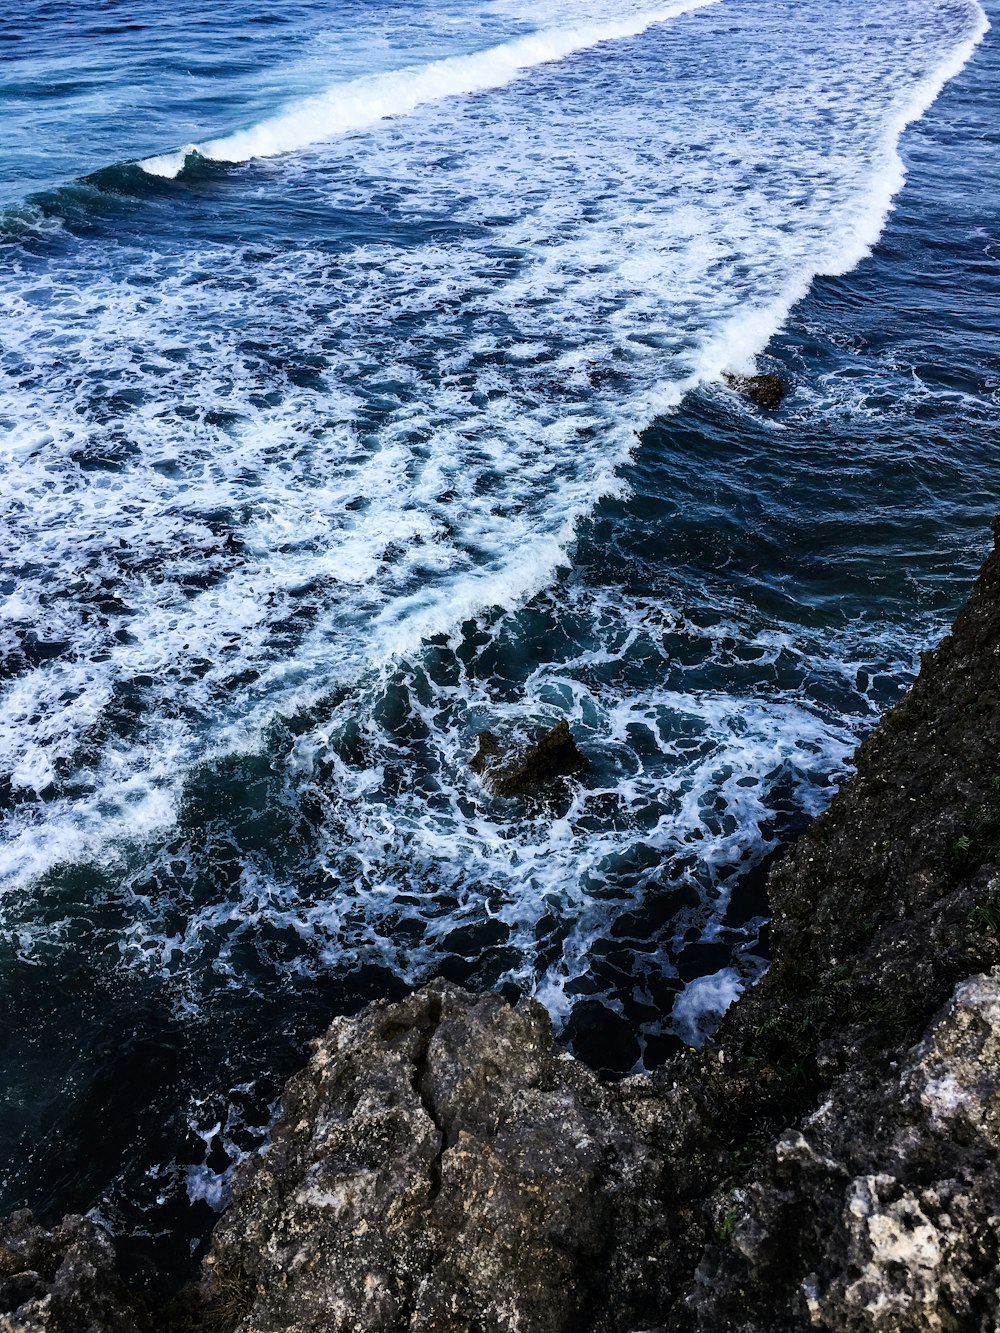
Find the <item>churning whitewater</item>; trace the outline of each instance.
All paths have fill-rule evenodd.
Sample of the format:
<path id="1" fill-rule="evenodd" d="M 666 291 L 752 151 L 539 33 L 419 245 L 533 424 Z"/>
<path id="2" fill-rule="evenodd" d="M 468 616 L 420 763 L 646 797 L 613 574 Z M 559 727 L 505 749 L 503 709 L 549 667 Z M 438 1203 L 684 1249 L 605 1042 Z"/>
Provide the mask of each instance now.
<path id="1" fill-rule="evenodd" d="M 533 67 L 557 61 L 607 42 L 638 36 L 653 26 L 719 0 L 683 0 L 673 6 L 579 27 L 561 27 L 544 30 L 483 51 L 434 61 L 422 67 L 360 77 L 299 102 L 285 112 L 248 130 L 143 161 L 141 166 L 152 174 L 175 178 L 192 154 L 213 161 L 236 163 L 260 157 L 270 157 L 307 147 L 335 135 L 367 128 L 386 118 L 408 114 L 421 106 L 448 97 L 500 88 Z"/>
<path id="2" fill-rule="evenodd" d="M 883 583 L 917 545 L 918 520 L 899 521 L 886 547 L 823 547 L 832 514 L 860 530 L 888 493 L 867 467 L 900 468 L 891 415 L 953 410 L 885 343 L 805 328 L 786 361 L 816 364 L 780 415 L 765 420 L 723 385 L 725 372 L 749 372 L 823 276 L 848 275 L 875 247 L 906 176 L 900 141 L 971 58 L 990 26 L 975 0 L 686 0 L 661 8 L 548 4 L 292 4 L 271 15 L 235 2 L 208 16 L 184 1 L 167 15 L 124 2 L 114 22 L 61 0 L 67 41 L 52 55 L 52 15 L 31 0 L 5 73 L 9 112 L 0 279 L 0 632 L 2 636 L 0 928 L 11 976 L 87 998 L 51 1008 L 85 1045 L 148 1003 L 163 1024 L 253 1032 L 240 1065 L 184 1054 L 165 1097 L 190 1133 L 135 1158 L 157 1198 L 218 1199 L 225 1168 L 267 1122 L 261 1053 L 300 1039 L 312 1017 L 434 975 L 538 995 L 584 1055 L 621 1071 L 653 1066 L 680 1040 L 696 1042 L 766 962 L 763 907 L 752 875 L 842 779 L 859 736 L 909 681 L 917 654 L 960 598 L 963 559 L 931 577 Z M 468 769 L 481 729 L 522 742 L 566 716 L 590 766 L 546 805 L 493 798 Z M 835 440 L 864 439 L 867 461 L 844 464 Z M 42 89 L 49 157 L 32 143 Z M 39 1087 L 23 1073 L 24 1135 Z M 961 388 L 973 415 L 989 394 Z"/>

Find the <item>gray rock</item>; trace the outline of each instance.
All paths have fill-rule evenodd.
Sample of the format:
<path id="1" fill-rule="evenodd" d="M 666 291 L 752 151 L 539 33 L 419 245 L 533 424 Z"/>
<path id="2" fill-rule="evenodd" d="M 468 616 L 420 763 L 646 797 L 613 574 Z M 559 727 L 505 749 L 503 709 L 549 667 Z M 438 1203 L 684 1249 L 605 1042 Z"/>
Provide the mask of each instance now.
<path id="1" fill-rule="evenodd" d="M 113 1246 L 107 1232 L 85 1217 L 69 1215 L 51 1232 L 37 1225 L 31 1213 L 25 1209 L 0 1222 L 0 1333 L 135 1333 L 149 1327 L 137 1302 L 126 1294 L 117 1273 Z"/>
<path id="2" fill-rule="evenodd" d="M 822 1329 L 834 1333 L 992 1333 L 1000 1324 L 1000 971 L 961 983 L 924 1038 L 885 1079 L 842 1075 L 818 1109 L 775 1142 L 759 1172 L 736 1191 L 722 1191 L 713 1201 L 714 1212 L 732 1219 L 728 1247 L 711 1247 L 703 1258 L 689 1302 L 698 1329 Z"/>
<path id="3" fill-rule="evenodd" d="M 337 1019 L 319 1043 L 307 1068 L 289 1082 L 270 1150 L 237 1177 L 234 1203 L 215 1231 L 203 1286 L 207 1306 L 234 1309 L 239 1333 L 309 1330 L 523 1330 L 535 1333 L 589 1327 L 622 1327 L 617 1313 L 631 1304 L 636 1259 L 644 1265 L 654 1248 L 662 1170 L 611 1089 L 554 1046 L 546 1013 L 530 1001 L 513 1009 L 497 996 L 474 997 L 447 984 L 435 984 L 397 1004 L 372 1006 L 356 1019 Z"/>

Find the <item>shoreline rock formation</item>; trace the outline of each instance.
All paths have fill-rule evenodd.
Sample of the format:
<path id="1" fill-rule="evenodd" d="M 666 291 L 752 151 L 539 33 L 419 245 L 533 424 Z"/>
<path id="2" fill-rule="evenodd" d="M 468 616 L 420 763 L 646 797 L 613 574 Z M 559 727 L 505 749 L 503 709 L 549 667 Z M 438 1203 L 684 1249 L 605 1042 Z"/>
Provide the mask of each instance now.
<path id="1" fill-rule="evenodd" d="M 30 1212 L 22 1209 L 0 1223 L 0 1333 L 122 1333 L 138 1333 L 138 1329 L 150 1327 L 143 1302 L 127 1292 L 117 1272 L 114 1246 L 106 1231 L 88 1218 L 69 1214 L 51 1231 L 37 1225 Z"/>
<path id="2" fill-rule="evenodd" d="M 478 751 L 470 762 L 471 770 L 481 776 L 484 783 L 496 796 L 505 797 L 535 793 L 561 778 L 578 772 L 586 766 L 588 761 L 577 746 L 566 719 L 562 719 L 530 746 L 521 752 L 508 753 L 491 730 L 480 733 Z"/>
<path id="3" fill-rule="evenodd" d="M 927 655 L 912 690 L 858 749 L 855 775 L 770 875 L 775 960 L 765 978 L 733 1006 L 709 1048 L 681 1053 L 655 1074 L 607 1084 L 554 1044 L 543 1010 L 439 983 L 331 1025 L 306 1067 L 288 1083 L 269 1151 L 240 1168 L 197 1287 L 156 1319 L 123 1291 L 100 1229 L 79 1218 L 43 1233 L 22 1213 L 0 1230 L 0 1333 L 211 1329 L 218 1333 L 302 1333 L 311 1329 L 505 1333 L 780 1333 L 813 1328 L 849 1333 L 996 1333 L 1000 1319 L 1000 550 L 993 550 L 949 637 Z"/>
<path id="4" fill-rule="evenodd" d="M 727 373 L 723 375 L 723 380 L 729 388 L 745 397 L 756 405 L 771 411 L 777 410 L 786 396 L 787 386 L 782 378 L 772 373 L 748 375 L 739 375 Z"/>
<path id="5" fill-rule="evenodd" d="M 432 983 L 398 1004 L 371 1007 L 355 1019 L 337 1019 L 316 1046 L 311 1062 L 286 1088 L 283 1114 L 274 1128 L 271 1150 L 239 1175 L 233 1204 L 214 1233 L 201 1291 L 209 1308 L 238 1275 L 245 1305 L 237 1329 L 429 1329 L 460 1333 L 474 1327 L 551 1331 L 585 1326 L 602 1306 L 624 1303 L 658 1220 L 652 1205 L 664 1171 L 619 1101 L 618 1092 L 554 1046 L 546 1012 L 530 1001 L 513 1008 L 494 995 L 473 996 L 447 983 Z"/>

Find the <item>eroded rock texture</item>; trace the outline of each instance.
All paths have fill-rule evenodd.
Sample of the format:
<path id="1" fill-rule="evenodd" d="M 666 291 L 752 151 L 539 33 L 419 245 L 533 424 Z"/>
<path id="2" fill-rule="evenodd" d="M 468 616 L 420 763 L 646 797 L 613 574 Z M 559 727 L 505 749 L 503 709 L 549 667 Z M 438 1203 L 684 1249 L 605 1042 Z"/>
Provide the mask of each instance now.
<path id="1" fill-rule="evenodd" d="M 118 1277 L 113 1246 L 106 1232 L 87 1218 L 69 1215 L 51 1232 L 37 1225 L 29 1211 L 21 1211 L 0 1223 L 0 1333 L 139 1333 L 150 1324 L 124 1289 Z"/>
<path id="2" fill-rule="evenodd" d="M 688 1303 L 697 1328 L 748 1330 L 817 1328 L 836 1333 L 901 1333 L 904 1329 L 954 1333 L 1000 1327 L 1000 976 L 999 972 L 963 982 L 925 1037 L 887 1078 L 845 1074 L 818 1108 L 770 1146 L 759 1169 L 743 1185 L 720 1192 L 713 1201 L 716 1217 L 723 1213 L 730 1244 L 710 1247 L 702 1261 Z"/>
<path id="3" fill-rule="evenodd" d="M 767 976 L 733 1008 L 718 1034 L 718 1053 L 692 1075 L 703 1091 L 704 1127 L 726 1145 L 706 1200 L 705 1249 L 692 1293 L 671 1306 L 675 1328 L 776 1330 L 816 1327 L 892 1330 L 996 1330 L 991 1294 L 998 1285 L 994 1219 L 1000 1212 L 995 1176 L 978 1168 L 991 1152 L 984 1124 L 927 1118 L 912 1094 L 923 1057 L 908 1053 L 923 1038 L 955 1058 L 955 1088 L 988 1087 L 991 1048 L 986 1036 L 978 1061 L 958 1044 L 959 1031 L 986 1032 L 993 1011 L 969 999 L 996 982 L 963 983 L 1000 965 L 1000 555 L 994 549 L 949 636 L 925 657 L 915 686 L 856 752 L 857 773 L 769 878 L 775 959 Z M 919 1249 L 894 1249 L 888 1237 L 910 1207 L 910 1196 L 936 1229 L 937 1258 L 917 1273 Z M 928 1034 L 928 1025 L 955 994 L 957 1008 Z M 914 1211 L 915 1234 L 931 1239 Z M 939 1086 L 952 1086 L 939 1059 Z"/>
<path id="4" fill-rule="evenodd" d="M 654 1263 L 663 1169 L 613 1092 L 554 1046 L 546 1013 L 530 1002 L 513 1009 L 496 996 L 476 997 L 438 983 L 393 1006 L 373 1006 L 357 1019 L 338 1019 L 318 1043 L 308 1067 L 289 1082 L 271 1150 L 238 1178 L 235 1202 L 215 1232 L 204 1287 L 210 1305 L 228 1304 L 242 1333 L 288 1330 L 522 1330 L 532 1333 L 587 1327 L 618 1327 L 639 1267 Z"/>

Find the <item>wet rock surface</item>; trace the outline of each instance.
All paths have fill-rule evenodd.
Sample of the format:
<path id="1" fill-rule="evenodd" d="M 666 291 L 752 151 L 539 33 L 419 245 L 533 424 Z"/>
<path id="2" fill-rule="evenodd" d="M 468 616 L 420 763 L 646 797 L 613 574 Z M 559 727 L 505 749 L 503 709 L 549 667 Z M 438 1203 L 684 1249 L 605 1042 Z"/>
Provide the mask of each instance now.
<path id="1" fill-rule="evenodd" d="M 749 376 L 727 374 L 723 377 L 725 382 L 731 389 L 747 398 L 755 404 L 768 410 L 776 410 L 781 404 L 787 392 L 787 385 L 781 377 L 773 374 L 761 374 Z"/>
<path id="2" fill-rule="evenodd" d="M 520 753 L 508 754 L 496 736 L 488 730 L 479 735 L 479 748 L 470 765 L 494 794 L 502 798 L 538 792 L 558 779 L 581 771 L 587 764 L 587 759 L 577 747 L 567 721 L 563 719 L 547 732 L 534 744 Z"/>

